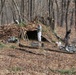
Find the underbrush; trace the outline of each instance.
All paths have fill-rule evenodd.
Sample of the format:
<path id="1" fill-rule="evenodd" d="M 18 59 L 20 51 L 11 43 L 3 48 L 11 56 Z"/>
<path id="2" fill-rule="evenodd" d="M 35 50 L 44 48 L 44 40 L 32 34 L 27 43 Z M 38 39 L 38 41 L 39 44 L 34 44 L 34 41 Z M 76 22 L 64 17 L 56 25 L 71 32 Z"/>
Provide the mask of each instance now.
<path id="1" fill-rule="evenodd" d="M 17 47 L 15 45 L 11 45 L 10 48 L 15 49 Z"/>
<path id="2" fill-rule="evenodd" d="M 67 75 L 65 74 L 70 75 L 76 75 L 76 69 L 74 68 L 70 69 L 66 69 L 54 70 L 50 69 L 50 71 L 51 71 L 56 74 L 56 73 L 60 73 L 60 75 Z"/>
<path id="3" fill-rule="evenodd" d="M 12 67 L 8 69 L 10 72 L 18 72 L 19 70 L 19 72 L 24 70 L 20 67 L 16 66 L 17 67 Z"/>
<path id="4" fill-rule="evenodd" d="M 5 47 L 5 44 L 1 43 L 0 42 L 0 47 L 1 49 Z"/>

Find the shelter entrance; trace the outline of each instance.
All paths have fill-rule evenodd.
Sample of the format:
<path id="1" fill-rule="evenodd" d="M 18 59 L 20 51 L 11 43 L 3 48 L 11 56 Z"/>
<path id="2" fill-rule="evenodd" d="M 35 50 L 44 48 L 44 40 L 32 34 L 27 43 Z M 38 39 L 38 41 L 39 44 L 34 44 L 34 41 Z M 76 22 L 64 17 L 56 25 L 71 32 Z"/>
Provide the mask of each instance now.
<path id="1" fill-rule="evenodd" d="M 29 40 L 37 40 L 35 41 L 39 40 L 37 38 L 37 30 L 33 30 L 35 31 L 27 31 L 26 35 L 27 35 Z M 42 41 L 47 41 L 46 38 L 42 37 Z"/>
<path id="2" fill-rule="evenodd" d="M 37 40 L 37 30 L 33 30 L 35 31 L 27 31 L 27 33 L 26 33 L 28 37 L 29 40 Z"/>

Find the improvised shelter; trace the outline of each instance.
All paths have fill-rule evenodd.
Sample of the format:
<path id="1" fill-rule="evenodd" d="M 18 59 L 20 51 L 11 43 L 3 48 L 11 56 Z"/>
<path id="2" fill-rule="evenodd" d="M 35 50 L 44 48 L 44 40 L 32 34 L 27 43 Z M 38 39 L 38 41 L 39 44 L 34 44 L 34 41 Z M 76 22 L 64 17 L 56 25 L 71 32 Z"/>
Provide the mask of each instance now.
<path id="1" fill-rule="evenodd" d="M 2 38 L 6 39 L 11 36 L 14 36 L 19 37 L 20 34 L 23 33 L 25 34 L 23 35 L 27 34 L 28 38 L 31 39 L 37 39 L 37 23 L 30 23 L 27 25 L 23 25 L 23 26 L 19 24 L 19 25 L 14 24 L 4 25 L 0 26 L 0 39 L 4 39 Z M 42 38 L 45 40 L 49 41 L 50 43 L 55 42 L 58 40 L 52 31 L 51 28 L 42 24 L 41 23 L 42 27 Z"/>

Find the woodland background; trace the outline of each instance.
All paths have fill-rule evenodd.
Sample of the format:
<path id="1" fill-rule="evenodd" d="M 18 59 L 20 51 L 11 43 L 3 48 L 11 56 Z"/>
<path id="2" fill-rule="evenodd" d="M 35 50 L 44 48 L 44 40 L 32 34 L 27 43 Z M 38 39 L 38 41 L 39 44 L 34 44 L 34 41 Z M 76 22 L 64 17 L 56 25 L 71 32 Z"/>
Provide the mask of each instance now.
<path id="1" fill-rule="evenodd" d="M 65 25 L 68 30 L 68 25 L 71 29 L 72 24 L 73 25 L 75 26 L 76 18 L 75 20 L 76 16 L 76 0 L 0 0 L 0 25 L 12 23 L 16 20 L 20 21 L 18 22 L 23 22 L 27 23 L 31 21 L 33 21 L 37 19 L 38 20 L 44 24 L 49 25 L 53 28 L 51 29 L 54 29 L 56 25 L 62 26 Z"/>

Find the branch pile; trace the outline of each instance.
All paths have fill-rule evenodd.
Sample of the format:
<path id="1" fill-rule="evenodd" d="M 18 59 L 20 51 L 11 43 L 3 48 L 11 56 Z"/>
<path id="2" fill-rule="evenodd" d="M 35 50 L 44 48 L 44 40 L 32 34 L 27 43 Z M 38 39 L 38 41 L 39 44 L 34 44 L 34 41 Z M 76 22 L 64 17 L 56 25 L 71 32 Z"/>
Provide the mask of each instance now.
<path id="1" fill-rule="evenodd" d="M 6 25 L 0 26 L 0 39 L 4 39 L 3 38 L 5 39 L 9 37 L 10 36 L 12 36 L 19 37 L 19 36 L 22 30 L 24 33 L 24 31 L 28 32 L 26 31 L 32 31 L 37 30 L 37 24 L 35 23 L 31 23 L 29 24 L 24 26 L 20 26 L 15 24 Z M 56 42 L 58 40 L 52 31 L 50 27 L 44 26 L 46 25 L 41 24 L 42 26 L 42 36 L 48 41 L 52 43 L 52 42 Z"/>

